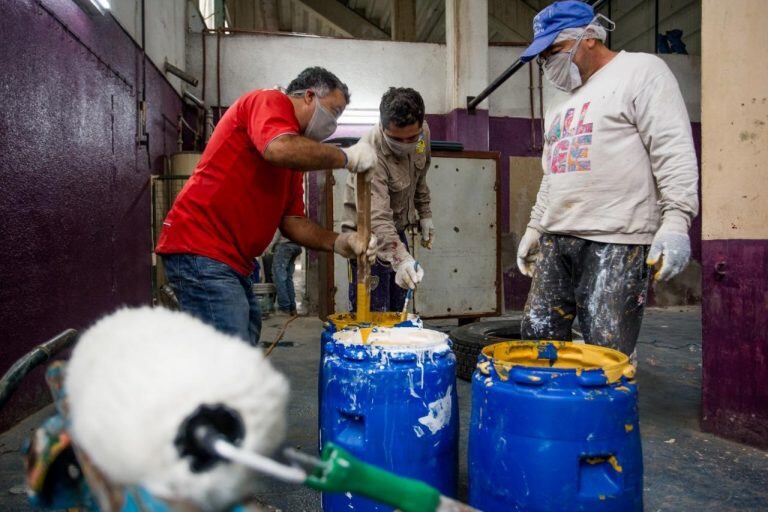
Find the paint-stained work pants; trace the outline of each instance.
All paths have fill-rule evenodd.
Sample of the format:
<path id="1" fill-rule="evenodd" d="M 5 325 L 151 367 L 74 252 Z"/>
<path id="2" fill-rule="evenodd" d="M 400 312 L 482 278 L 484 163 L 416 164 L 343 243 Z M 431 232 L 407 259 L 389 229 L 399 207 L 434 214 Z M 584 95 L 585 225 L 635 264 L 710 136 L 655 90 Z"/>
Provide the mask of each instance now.
<path id="1" fill-rule="evenodd" d="M 650 272 L 645 262 L 650 246 L 601 243 L 564 235 L 543 235 L 541 239 L 541 253 L 526 304 L 522 326 L 522 338 L 571 341 L 571 328 L 576 316 L 586 343 L 617 349 L 629 355 L 634 350 L 642 321 Z"/>

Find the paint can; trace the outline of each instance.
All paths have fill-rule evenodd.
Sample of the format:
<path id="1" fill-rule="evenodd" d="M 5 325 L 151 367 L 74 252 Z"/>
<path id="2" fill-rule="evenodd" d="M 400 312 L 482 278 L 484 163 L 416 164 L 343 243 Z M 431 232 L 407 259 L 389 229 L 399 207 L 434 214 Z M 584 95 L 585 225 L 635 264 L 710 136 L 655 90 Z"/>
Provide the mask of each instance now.
<path id="1" fill-rule="evenodd" d="M 424 481 L 448 496 L 455 496 L 457 483 L 459 425 L 455 369 L 457 364 L 445 333 L 415 327 L 375 327 L 364 345 L 360 329 L 350 328 L 333 333 L 325 345 L 319 389 L 321 394 L 320 415 L 320 444 L 332 441 L 366 462 L 403 476 Z M 321 501 L 325 512 L 348 510 L 371 512 L 391 511 L 391 508 L 351 494 L 324 493 Z"/>
<path id="2" fill-rule="evenodd" d="M 276 286 L 272 283 L 263 283 L 253 283 L 252 290 L 260 306 L 262 317 L 265 318 L 269 317 L 274 310 L 274 305 L 276 297 Z"/>
<path id="3" fill-rule="evenodd" d="M 486 512 L 520 510 L 535 512 L 576 511 L 642 511 L 643 467 L 634 368 L 623 353 L 603 347 L 565 342 L 504 342 L 484 347 L 472 380 L 472 407 L 469 438 L 469 504 Z"/>

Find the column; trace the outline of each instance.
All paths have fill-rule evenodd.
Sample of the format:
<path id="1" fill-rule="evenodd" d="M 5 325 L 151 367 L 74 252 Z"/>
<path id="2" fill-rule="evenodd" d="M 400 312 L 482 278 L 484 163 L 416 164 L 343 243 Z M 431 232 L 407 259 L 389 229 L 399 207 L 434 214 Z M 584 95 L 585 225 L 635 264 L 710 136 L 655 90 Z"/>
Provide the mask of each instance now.
<path id="1" fill-rule="evenodd" d="M 768 33 L 762 23 L 765 5 L 764 0 L 743 0 L 736 2 L 704 0 L 702 7 L 702 138 L 703 161 L 702 182 L 702 255 L 703 389 L 702 428 L 718 435 L 768 449 L 768 286 L 768 208 L 766 204 L 768 181 L 765 165 L 768 154 L 768 67 L 764 66 L 768 43 Z"/>

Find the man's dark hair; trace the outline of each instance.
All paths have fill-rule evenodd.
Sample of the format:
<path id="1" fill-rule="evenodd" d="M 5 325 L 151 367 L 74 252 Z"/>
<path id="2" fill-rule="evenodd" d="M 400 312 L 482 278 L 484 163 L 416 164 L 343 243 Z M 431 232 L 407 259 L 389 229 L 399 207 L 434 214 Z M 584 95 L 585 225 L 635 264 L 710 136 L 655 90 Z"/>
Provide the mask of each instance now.
<path id="1" fill-rule="evenodd" d="M 286 94 L 303 94 L 306 90 L 311 89 L 321 98 L 326 96 L 331 93 L 334 89 L 339 89 L 344 95 L 346 102 L 349 103 L 350 99 L 350 94 L 347 85 L 340 81 L 338 77 L 329 71 L 321 67 L 311 67 L 303 70 L 295 79 L 291 81 L 286 90 Z"/>
<path id="2" fill-rule="evenodd" d="M 421 127 L 423 123 L 425 114 L 425 109 L 424 102 L 420 94 L 412 88 L 399 88 L 391 87 L 383 96 L 380 105 L 380 114 L 382 127 L 387 128 L 392 122 L 397 127 L 404 127 L 416 123 Z"/>

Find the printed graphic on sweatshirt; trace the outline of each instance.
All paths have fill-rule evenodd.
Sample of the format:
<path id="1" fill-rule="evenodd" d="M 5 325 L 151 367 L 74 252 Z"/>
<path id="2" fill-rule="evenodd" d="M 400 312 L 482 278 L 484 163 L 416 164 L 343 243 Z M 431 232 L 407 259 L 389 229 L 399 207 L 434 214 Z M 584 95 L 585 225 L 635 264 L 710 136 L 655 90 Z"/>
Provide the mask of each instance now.
<path id="1" fill-rule="evenodd" d="M 591 102 L 587 102 L 582 105 L 579 113 L 578 122 L 574 120 L 576 108 L 569 108 L 565 113 L 565 118 L 561 117 L 563 113 L 558 113 L 554 119 L 546 135 L 547 148 L 546 155 L 550 173 L 555 174 L 560 174 L 568 172 L 584 172 L 592 170 L 589 155 L 592 139 L 593 123 L 586 123 L 587 113 Z"/>

